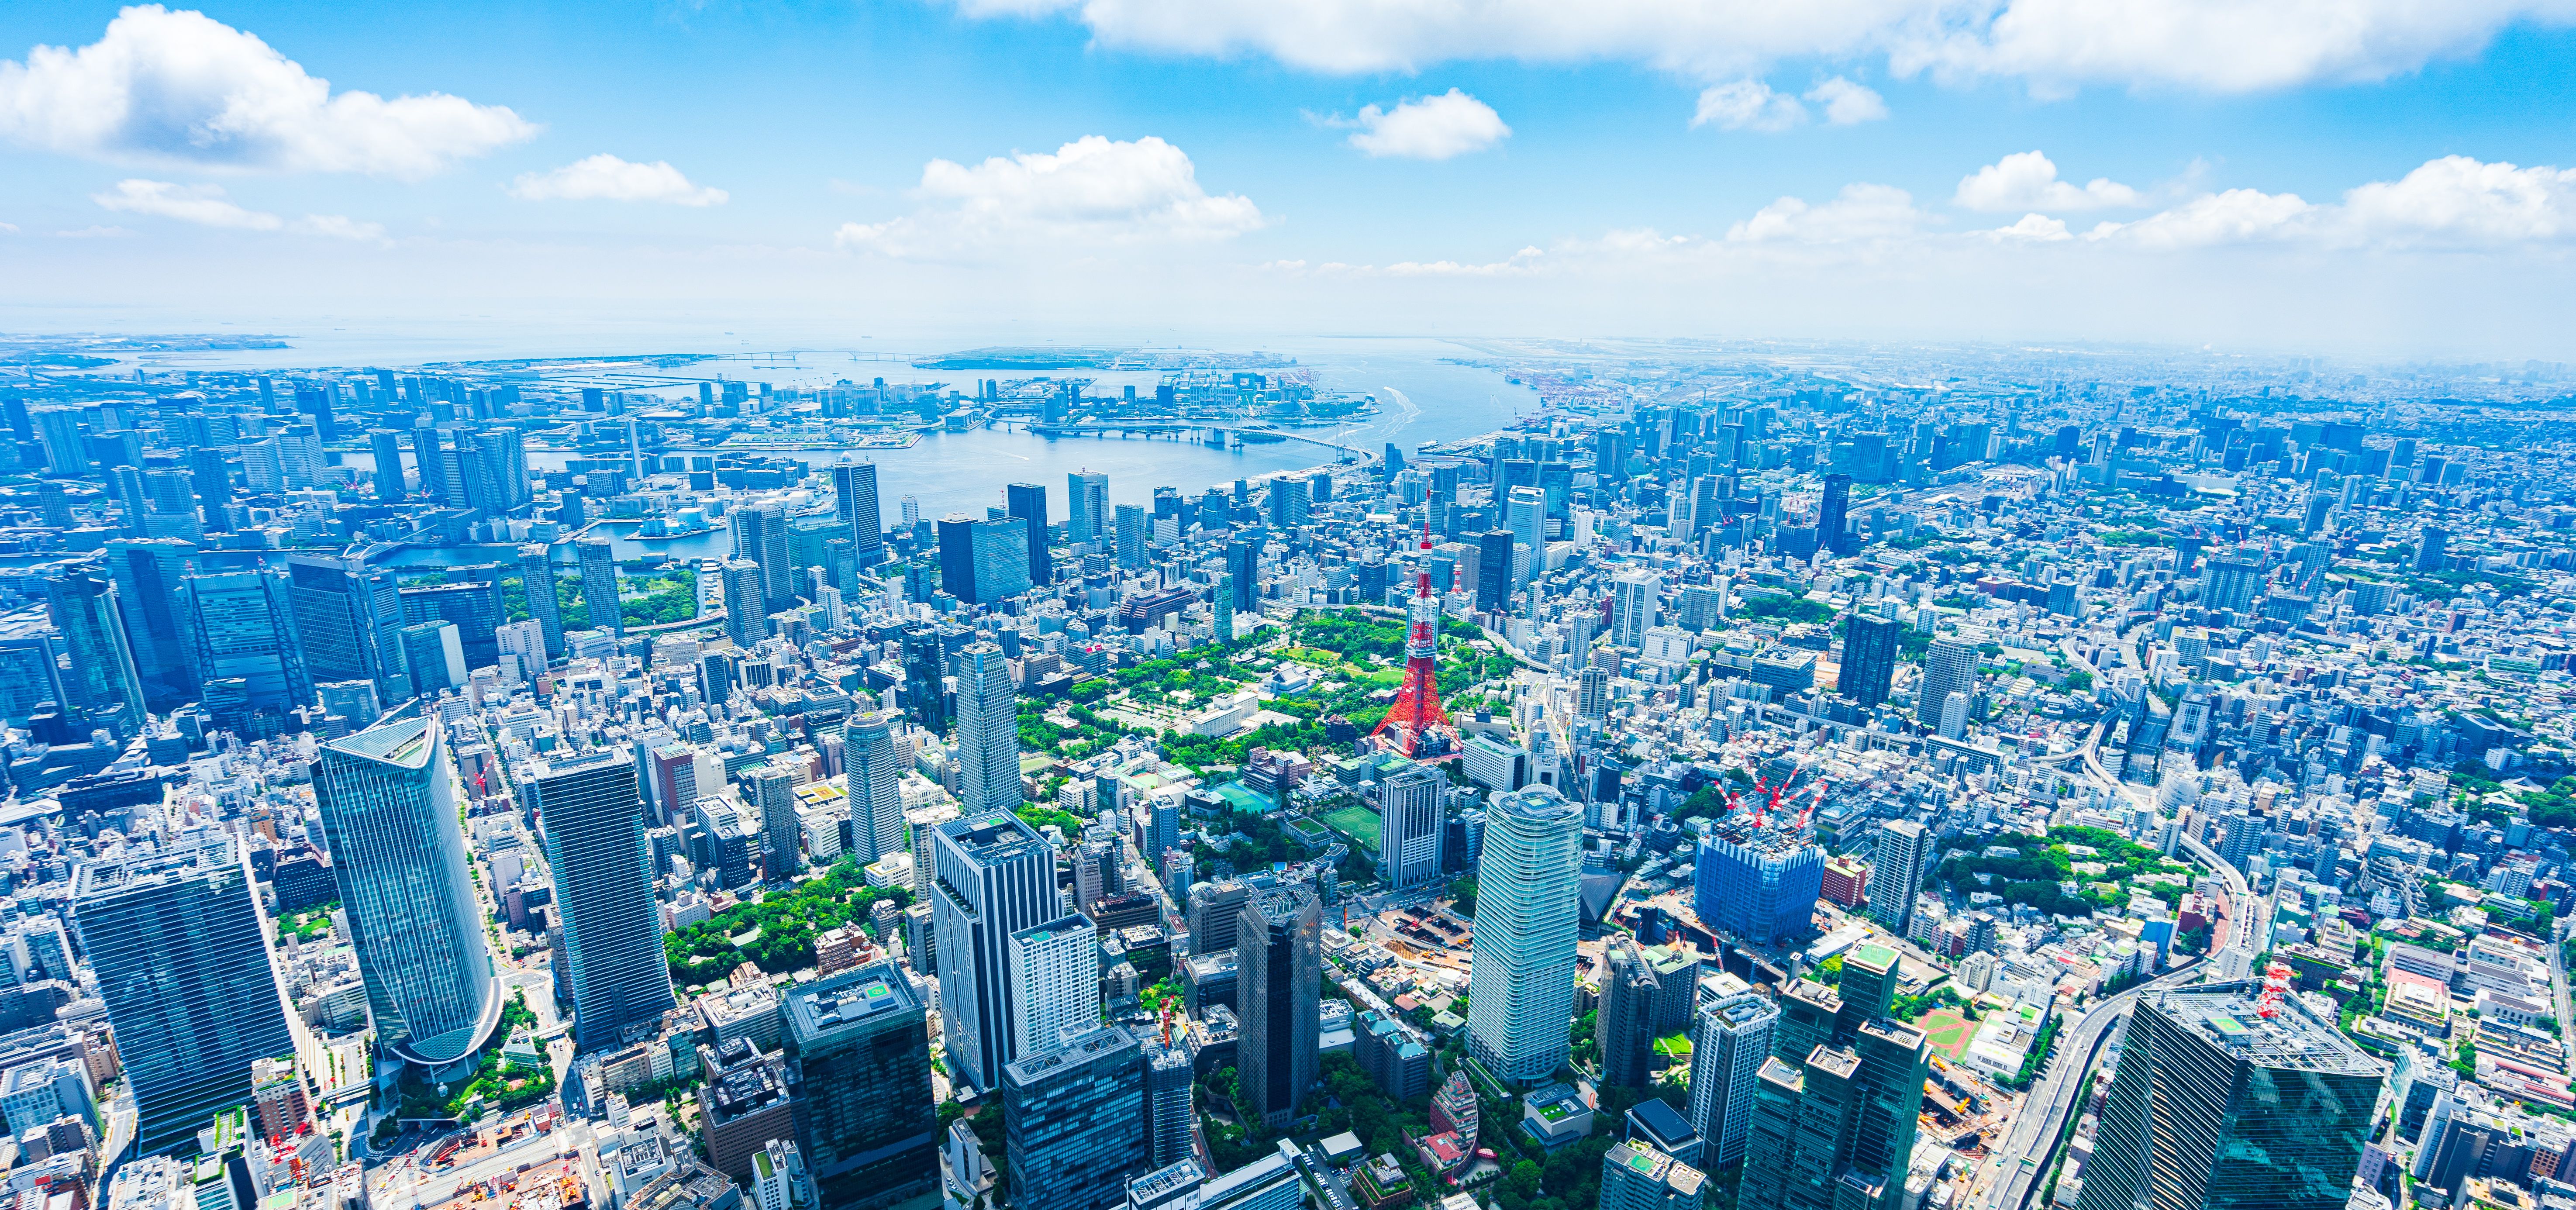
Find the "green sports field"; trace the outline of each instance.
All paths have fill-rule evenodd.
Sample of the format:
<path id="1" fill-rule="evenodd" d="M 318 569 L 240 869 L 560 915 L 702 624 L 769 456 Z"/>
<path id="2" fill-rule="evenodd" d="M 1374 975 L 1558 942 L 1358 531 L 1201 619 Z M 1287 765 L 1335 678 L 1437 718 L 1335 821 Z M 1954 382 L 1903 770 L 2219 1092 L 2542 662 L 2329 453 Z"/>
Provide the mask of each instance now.
<path id="1" fill-rule="evenodd" d="M 1975 1036 L 1977 1024 L 1967 1021 L 1956 1009 L 1944 1007 L 1930 1010 L 1914 1023 L 1922 1030 L 1930 1047 L 1941 1052 L 1952 1062 L 1960 1061 Z"/>
<path id="2" fill-rule="evenodd" d="M 1352 805 L 1330 812 L 1322 817 L 1323 823 L 1346 834 L 1359 844 L 1374 853 L 1378 847 L 1382 823 L 1376 811 L 1364 806 Z"/>

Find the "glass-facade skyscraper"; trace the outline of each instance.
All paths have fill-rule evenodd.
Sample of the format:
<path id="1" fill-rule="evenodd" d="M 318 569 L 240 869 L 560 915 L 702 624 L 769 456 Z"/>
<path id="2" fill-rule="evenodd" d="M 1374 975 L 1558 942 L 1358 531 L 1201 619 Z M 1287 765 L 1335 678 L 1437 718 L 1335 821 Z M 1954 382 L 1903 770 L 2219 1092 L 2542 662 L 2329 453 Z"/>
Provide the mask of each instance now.
<path id="1" fill-rule="evenodd" d="M 1486 810 L 1472 946 L 1469 1017 L 1469 1052 L 1497 1079 L 1525 1082 L 1547 1078 L 1564 1060 L 1569 1048 L 1567 1022 L 1572 1018 L 1583 810 L 1546 786 L 1535 786 L 1496 796 Z"/>
<path id="2" fill-rule="evenodd" d="M 892 963 L 879 962 L 805 984 L 786 995 L 785 1048 L 801 1079 L 800 1149 L 827 1210 L 849 1210 L 901 1201 L 926 1189 L 936 1175 L 938 1127 L 930 1075 L 926 1008 L 914 994 L 909 976 Z"/>
<path id="3" fill-rule="evenodd" d="M 136 1154 L 148 1154 L 191 1141 L 216 1113 L 249 1100 L 253 1061 L 290 1054 L 293 1047 L 250 872 L 232 836 L 198 832 L 163 850 L 133 847 L 124 860 L 82 866 L 73 889 L 75 919 L 116 1035 L 119 1056 L 137 1103 Z"/>
<path id="4" fill-rule="evenodd" d="M 1108 1025 L 1070 1039 L 1060 1050 L 1012 1062 L 1003 1073 L 1002 1104 L 1010 1180 L 1009 1201 L 1018 1210 L 1114 1210 L 1125 1203 L 1127 1181 L 1146 1172 L 1150 1157 L 1143 1049 L 1123 1026 Z"/>
<path id="5" fill-rule="evenodd" d="M 1243 907 L 1237 925 L 1239 1039 L 1236 1066 L 1251 1105 L 1237 1107 L 1274 1125 L 1287 1124 L 1318 1077 L 1321 905 L 1313 893 L 1302 886 L 1259 891 Z"/>
<path id="6" fill-rule="evenodd" d="M 1694 875 L 1694 908 L 1701 920 L 1713 928 L 1762 946 L 1812 934 L 1814 905 L 1821 894 L 1825 853 L 1794 824 L 1757 828 L 1748 821 L 1730 821 L 1700 843 Z"/>
<path id="7" fill-rule="evenodd" d="M 315 796 L 380 1044 L 406 1060 L 433 1067 L 453 1062 L 480 1047 L 500 1018 L 501 999 L 471 878 L 456 798 L 455 773 L 442 727 L 426 717 L 397 718 L 325 745 L 314 773 Z"/>
<path id="8" fill-rule="evenodd" d="M 529 761 L 515 775 L 528 806 L 540 816 L 547 858 L 555 879 L 555 907 L 561 922 L 567 971 L 562 975 L 575 1004 L 577 1042 L 584 1050 L 614 1044 L 623 1029 L 655 1021 L 675 1003 L 661 939 L 644 807 L 638 792 L 636 765 L 623 748 L 599 749 L 550 762 Z"/>
<path id="9" fill-rule="evenodd" d="M 121 738 L 141 734 L 146 708 L 141 678 L 129 649 L 115 583 L 84 568 L 60 572 L 44 582 L 49 617 L 67 649 L 69 666 L 59 676 L 66 698 L 65 706 L 80 711 L 84 726 L 106 726 Z"/>
<path id="10" fill-rule="evenodd" d="M 2261 1015 L 2261 982 L 2242 981 L 2151 993 L 2134 1011 L 2103 1109 L 2092 1162 L 2086 1168 L 2077 1210 L 2339 1210 L 2347 1201 L 2387 1072 L 2345 1037 L 2332 1019 L 2316 1017 L 2294 996 L 2281 997 L 2270 1017 Z"/>
<path id="11" fill-rule="evenodd" d="M 613 545 L 607 538 L 584 538 L 577 545 L 587 620 L 590 627 L 607 629 L 622 638 L 623 626 Z"/>

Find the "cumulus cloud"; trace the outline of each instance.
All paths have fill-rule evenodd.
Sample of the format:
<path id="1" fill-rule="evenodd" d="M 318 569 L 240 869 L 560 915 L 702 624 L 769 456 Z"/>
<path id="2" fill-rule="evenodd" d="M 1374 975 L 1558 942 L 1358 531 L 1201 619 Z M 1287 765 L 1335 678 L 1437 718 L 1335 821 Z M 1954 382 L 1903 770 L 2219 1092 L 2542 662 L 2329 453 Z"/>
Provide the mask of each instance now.
<path id="1" fill-rule="evenodd" d="M 929 204 L 916 213 L 873 224 L 846 223 L 834 235 L 839 247 L 898 256 L 970 255 L 997 247 L 1037 241 L 1111 243 L 1221 240 L 1262 227 L 1266 220 L 1252 200 L 1237 194 L 1210 195 L 1196 180 L 1194 164 L 1181 149 L 1155 136 L 1117 142 L 1096 134 L 1065 144 L 1053 153 L 1019 153 L 970 166 L 940 158 L 928 162 L 916 194 Z"/>
<path id="2" fill-rule="evenodd" d="M 2172 208 L 2130 223 L 2102 223 L 2087 234 L 2089 240 L 2115 239 L 2143 248 L 2167 250 L 2284 238 L 2312 231 L 2318 208 L 2295 194 L 2268 194 L 2256 189 L 2242 188 L 2198 196 Z"/>
<path id="3" fill-rule="evenodd" d="M 1841 76 L 1835 76 L 1805 93 L 1805 99 L 1821 105 L 1828 123 L 1836 125 L 1848 125 L 1887 118 L 1889 111 L 1882 96 L 1874 90 Z"/>
<path id="4" fill-rule="evenodd" d="M 355 89 L 337 92 L 259 38 L 196 12 L 145 5 L 123 8 L 98 41 L 77 49 L 38 45 L 22 61 L 0 61 L 0 142 L 104 161 L 222 170 L 352 172 L 415 179 L 457 160 L 530 138 L 540 129 L 508 109 L 435 92 L 389 98 Z"/>
<path id="5" fill-rule="evenodd" d="M 1978 232 L 1980 236 L 1998 243 L 2051 243 L 2068 241 L 2074 238 L 2063 220 L 2031 212 L 2009 226 Z"/>
<path id="6" fill-rule="evenodd" d="M 729 199 L 726 190 L 695 185 L 666 160 L 638 164 L 604 152 L 548 172 L 521 174 L 508 189 L 511 195 L 522 200 L 602 200 L 659 203 L 693 207 L 720 205 Z"/>
<path id="7" fill-rule="evenodd" d="M 1488 148 L 1512 134 L 1493 107 L 1453 86 L 1447 93 L 1403 100 L 1389 111 L 1372 104 L 1361 109 L 1353 119 L 1329 119 L 1329 125 L 1357 127 L 1348 144 L 1372 156 L 1441 160 Z"/>
<path id="8" fill-rule="evenodd" d="M 189 185 L 141 179 L 126 179 L 109 192 L 93 195 L 93 201 L 108 210 L 165 218 L 207 227 L 255 231 L 285 231 L 351 240 L 382 242 L 385 232 L 381 224 L 335 215 L 308 215 L 290 222 L 275 214 L 251 210 L 232 202 L 221 187 L 209 184 Z"/>
<path id="9" fill-rule="evenodd" d="M 2346 193 L 2339 218 L 2354 237 L 2386 243 L 2500 244 L 2563 239 L 2576 234 L 2576 169 L 2520 168 L 2510 163 L 2485 163 L 2457 154 L 2427 162 L 2396 182 L 2373 182 Z"/>
<path id="10" fill-rule="evenodd" d="M 2059 179 L 2057 166 L 2039 150 L 2006 155 L 1996 163 L 1981 168 L 1960 180 L 1952 203 L 1966 209 L 1987 212 L 2040 209 L 2055 210 L 2080 210 L 2139 207 L 2146 204 L 2143 196 L 2132 187 L 2099 177 L 2079 187 Z"/>
<path id="11" fill-rule="evenodd" d="M 1795 197 L 1782 197 L 1729 229 L 1725 239 L 1738 244 L 1778 243 L 1835 244 L 1891 241 L 1916 235 L 1927 220 L 1906 191 L 1886 185 L 1857 183 L 1845 186 L 1834 200 L 1814 205 Z"/>
<path id="12" fill-rule="evenodd" d="M 1398 0 L 1370 5 L 1338 0 L 955 0 L 961 12 L 980 17 L 1068 18 L 1086 27 L 1101 45 L 1207 56 L 1258 53 L 1299 68 L 1342 73 L 1409 71 L 1449 61 L 1631 62 L 1711 82 L 1746 76 L 1786 59 L 1882 57 L 1899 74 L 2021 78 L 2044 90 L 2093 83 L 2234 93 L 2329 81 L 2373 80 L 2412 71 L 2436 59 L 2473 52 L 2509 25 L 2576 22 L 2576 0 L 2277 0 L 2255 5 L 2236 0 L 1824 0 L 1796 5 L 1764 0 L 1598 0 L 1575 6 L 1552 0 Z"/>
<path id="13" fill-rule="evenodd" d="M 1777 92 L 1760 80 L 1744 79 L 1712 86 L 1700 93 L 1691 126 L 1716 125 L 1723 129 L 1774 132 L 1790 129 L 1804 122 L 1808 116 L 1804 107 L 1796 98 Z"/>

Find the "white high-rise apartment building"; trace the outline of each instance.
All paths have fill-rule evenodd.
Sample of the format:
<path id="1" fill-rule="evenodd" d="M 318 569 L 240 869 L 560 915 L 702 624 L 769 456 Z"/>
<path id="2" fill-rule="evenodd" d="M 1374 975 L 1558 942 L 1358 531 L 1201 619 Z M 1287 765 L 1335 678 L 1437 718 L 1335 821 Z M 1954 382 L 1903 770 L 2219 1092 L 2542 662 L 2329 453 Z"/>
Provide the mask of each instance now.
<path id="1" fill-rule="evenodd" d="M 853 715 L 844 726 L 843 768 L 855 850 L 863 865 L 902 850 L 904 814 L 901 790 L 902 771 L 910 763 L 900 759 L 894 736 L 894 719 L 882 712 L 869 711 Z"/>
<path id="2" fill-rule="evenodd" d="M 1661 578 L 1650 572 L 1634 571 L 1618 575 L 1614 581 L 1613 646 L 1629 649 L 1642 649 L 1645 631 L 1655 626 L 1661 588 Z"/>
<path id="3" fill-rule="evenodd" d="M 1756 1076 L 1770 1051 L 1780 1012 L 1776 1003 L 1763 995 L 1745 993 L 1718 999 L 1699 1008 L 1694 1032 L 1689 1117 L 1703 1141 L 1702 1162 L 1712 1170 L 1742 1160 L 1753 1107 Z"/>
<path id="4" fill-rule="evenodd" d="M 956 680 L 956 747 L 959 764 L 958 793 L 965 814 L 1017 809 L 1025 800 L 1019 765 L 1015 688 L 1000 646 L 989 642 L 970 643 L 959 653 Z"/>
<path id="5" fill-rule="evenodd" d="M 1381 872 L 1391 887 L 1399 891 L 1420 887 L 1436 879 L 1440 873 L 1442 836 L 1445 825 L 1443 807 L 1448 787 L 1446 777 L 1433 765 L 1413 765 L 1389 774 L 1378 786 L 1378 804 L 1381 821 Z"/>
<path id="6" fill-rule="evenodd" d="M 1495 797 L 1486 810 L 1480 859 L 1470 987 L 1469 1036 L 1470 1050 L 1497 1079 L 1526 1082 L 1546 1078 L 1567 1058 L 1575 976 L 1582 809 L 1546 786 L 1534 786 Z"/>
<path id="7" fill-rule="evenodd" d="M 1100 974 L 1097 930 L 1092 919 L 1076 913 L 1012 933 L 1008 938 L 1007 959 L 1017 1013 L 1010 1022 L 1017 1059 L 1055 1053 L 1069 1034 L 1079 1036 L 1100 1024 Z"/>
<path id="8" fill-rule="evenodd" d="M 1919 822 L 1901 819 L 1887 822 L 1880 830 L 1867 887 L 1869 916 L 1905 937 L 1921 881 L 1931 835 Z"/>

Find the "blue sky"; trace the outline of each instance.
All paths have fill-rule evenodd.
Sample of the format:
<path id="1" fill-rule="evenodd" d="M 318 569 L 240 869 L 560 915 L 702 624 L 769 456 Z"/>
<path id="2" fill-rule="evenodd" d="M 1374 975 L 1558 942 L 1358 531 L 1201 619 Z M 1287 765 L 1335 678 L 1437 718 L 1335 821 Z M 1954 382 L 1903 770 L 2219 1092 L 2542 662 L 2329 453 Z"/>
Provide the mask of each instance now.
<path id="1" fill-rule="evenodd" d="M 2576 0 L 2283 0 L 2252 6 L 2209 0 L 1588 0 L 1389 0 L 891 0 L 887 3 L 334 6 L 251 3 L 167 10 L 37 0 L 0 9 L 0 205 L 0 329 L 380 320 L 703 324 L 938 337 L 1205 337 L 1331 331 L 2147 341 L 2375 354 L 2576 357 L 2568 256 L 2576 209 Z"/>

